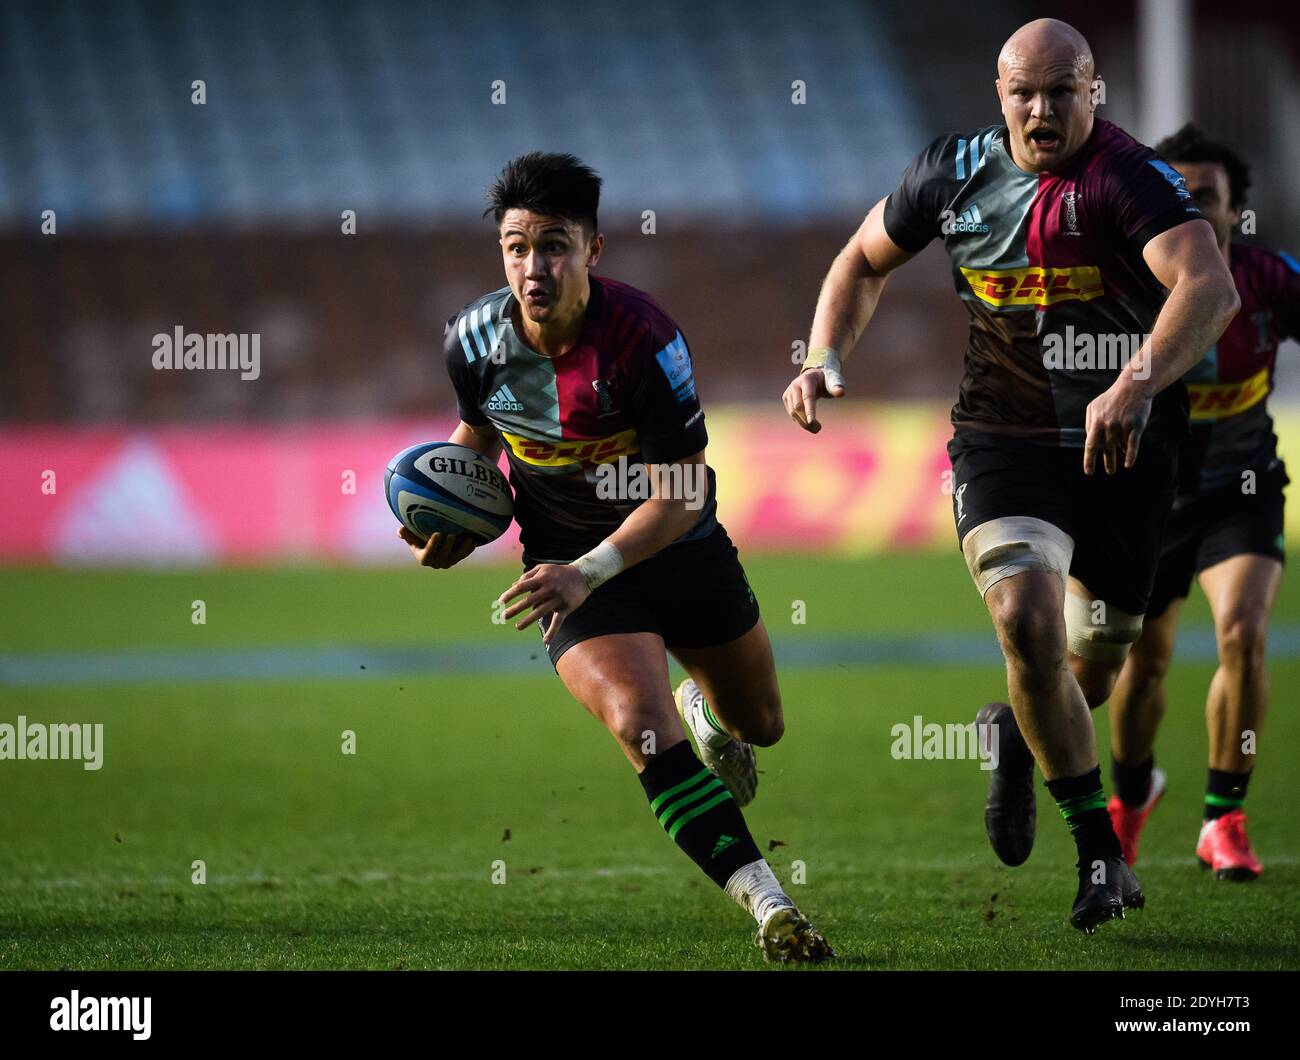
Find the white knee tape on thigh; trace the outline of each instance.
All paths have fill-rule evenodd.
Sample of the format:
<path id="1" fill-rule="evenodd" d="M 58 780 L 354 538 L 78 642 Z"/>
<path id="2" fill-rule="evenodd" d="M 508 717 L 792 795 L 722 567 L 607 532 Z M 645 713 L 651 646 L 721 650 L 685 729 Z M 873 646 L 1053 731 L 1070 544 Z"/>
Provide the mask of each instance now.
<path id="1" fill-rule="evenodd" d="M 1081 658 L 1099 661 L 1116 662 L 1123 661 L 1141 633 L 1143 618 L 1120 610 L 1101 600 L 1091 600 L 1067 591 L 1064 612 L 1069 650 Z"/>
<path id="2" fill-rule="evenodd" d="M 1046 570 L 1057 575 L 1064 590 L 1073 552 L 1073 539 L 1053 524 L 1032 517 L 1002 517 L 982 523 L 968 532 L 962 542 L 962 549 L 971 575 L 982 596 L 995 584 L 1005 578 L 1030 570 Z"/>

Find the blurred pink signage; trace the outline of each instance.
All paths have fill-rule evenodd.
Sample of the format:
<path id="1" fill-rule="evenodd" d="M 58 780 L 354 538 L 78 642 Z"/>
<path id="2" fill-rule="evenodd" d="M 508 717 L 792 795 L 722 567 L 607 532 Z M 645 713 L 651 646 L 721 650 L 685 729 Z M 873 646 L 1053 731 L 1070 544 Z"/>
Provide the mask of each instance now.
<path id="1" fill-rule="evenodd" d="M 387 563 L 409 561 L 381 491 L 385 464 L 402 447 L 449 436 L 455 420 L 150 429 L 37 427 L 0 429 L 0 561 L 88 564 L 160 564 L 291 562 Z M 782 416 L 780 407 L 721 406 L 709 411 L 709 461 L 718 474 L 721 519 L 742 549 L 807 549 L 858 554 L 901 547 L 954 547 L 945 446 L 949 433 L 945 409 L 928 406 L 845 406 L 835 406 L 821 435 L 807 436 Z M 476 557 L 501 559 L 518 549 L 515 527 Z"/>

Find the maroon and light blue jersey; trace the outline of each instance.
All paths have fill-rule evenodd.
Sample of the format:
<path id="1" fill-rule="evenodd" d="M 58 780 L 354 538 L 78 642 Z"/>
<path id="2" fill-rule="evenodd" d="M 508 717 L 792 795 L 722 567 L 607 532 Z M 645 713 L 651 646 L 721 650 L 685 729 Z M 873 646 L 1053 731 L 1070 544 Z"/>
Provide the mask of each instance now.
<path id="1" fill-rule="evenodd" d="M 694 380 L 689 350 L 681 331 L 649 295 L 618 281 L 590 276 L 590 296 L 577 344 L 559 357 L 544 357 L 521 340 L 513 324 L 514 295 L 508 286 L 477 299 L 448 321 L 444 339 L 445 362 L 457 395 L 460 420 L 472 426 L 495 426 L 507 455 L 524 553 L 533 562 L 570 562 L 607 538 L 645 498 L 627 483 L 645 482 L 636 465 L 674 462 L 705 449 L 708 438 Z M 707 469 L 707 492 L 696 523 L 678 541 L 706 536 L 716 528 L 716 484 L 713 470 Z M 623 460 L 621 477 L 608 475 Z"/>
<path id="2" fill-rule="evenodd" d="M 951 415 L 955 430 L 1003 433 L 1050 445 L 1083 447 L 1086 406 L 1107 389 L 1150 332 L 1167 293 L 1146 265 L 1141 251 L 1152 237 L 1201 215 L 1176 171 L 1114 124 L 1098 119 L 1086 144 L 1058 173 L 1026 173 L 1015 164 L 1005 143 L 1006 127 L 992 126 L 964 136 L 953 134 L 937 138 L 915 159 L 886 203 L 883 223 L 890 238 L 903 250 L 915 253 L 940 236 L 952 261 L 954 283 L 970 314 L 970 333 L 959 397 Z M 1156 396 L 1147 430 L 1180 443 L 1187 430 L 1186 389 L 1178 382 Z"/>
<path id="3" fill-rule="evenodd" d="M 1300 338 L 1300 262 L 1289 256 L 1234 243 L 1230 248 L 1230 267 L 1242 307 L 1204 359 L 1184 377 L 1189 392 L 1192 434 L 1183 452 L 1182 494 L 1187 495 L 1240 485 L 1243 471 L 1262 473 L 1280 465 L 1267 398 L 1272 391 L 1278 344 L 1286 338 Z"/>

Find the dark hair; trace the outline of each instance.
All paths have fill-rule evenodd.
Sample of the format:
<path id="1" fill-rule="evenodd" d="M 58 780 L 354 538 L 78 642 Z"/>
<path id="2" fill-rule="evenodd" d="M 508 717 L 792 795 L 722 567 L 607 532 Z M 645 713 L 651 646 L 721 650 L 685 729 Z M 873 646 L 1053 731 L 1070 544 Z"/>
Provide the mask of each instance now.
<path id="1" fill-rule="evenodd" d="M 1167 137 L 1154 147 L 1155 152 L 1170 163 L 1184 162 L 1193 163 L 1217 163 L 1225 168 L 1229 180 L 1230 206 L 1235 210 L 1245 205 L 1247 189 L 1251 186 L 1249 166 L 1238 154 L 1225 144 L 1208 139 L 1197 126 L 1189 122 L 1171 136 Z"/>
<path id="2" fill-rule="evenodd" d="M 498 226 L 507 210 L 514 208 L 526 209 L 536 213 L 579 222 L 589 227 L 592 236 L 598 231 L 597 214 L 602 180 L 596 172 L 571 154 L 533 151 L 515 158 L 508 162 L 487 193 L 489 204 L 483 215 L 491 212 Z"/>

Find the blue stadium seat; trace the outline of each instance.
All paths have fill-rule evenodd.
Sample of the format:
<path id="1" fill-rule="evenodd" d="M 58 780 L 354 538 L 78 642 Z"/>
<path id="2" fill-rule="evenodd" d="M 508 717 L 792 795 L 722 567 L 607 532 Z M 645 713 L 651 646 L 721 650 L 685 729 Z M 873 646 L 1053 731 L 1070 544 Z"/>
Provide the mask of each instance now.
<path id="1" fill-rule="evenodd" d="M 636 216 L 649 203 L 682 217 L 723 210 L 779 222 L 854 215 L 889 186 L 920 140 L 890 39 L 867 6 L 846 1 L 793 6 L 773 0 L 720 4 L 667 0 L 638 10 L 588 0 L 565 7 L 570 17 L 557 29 L 551 8 L 523 8 L 498 0 L 473 4 L 304 0 L 269 5 L 255 0 L 96 3 L 92 0 L 0 1 L 0 142 L 4 142 L 0 224 L 26 224 L 35 210 L 62 206 L 93 222 L 175 225 L 291 219 L 333 228 L 342 195 L 365 204 L 373 222 L 466 224 L 478 218 L 483 188 L 507 158 L 531 147 L 574 150 L 607 175 L 606 211 Z M 808 104 L 791 103 L 791 81 L 807 80 Z M 207 106 L 190 104 L 193 80 L 207 83 Z M 491 105 L 491 84 L 506 81 L 507 104 Z"/>

